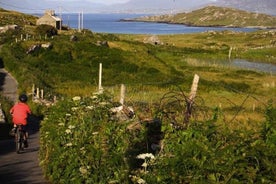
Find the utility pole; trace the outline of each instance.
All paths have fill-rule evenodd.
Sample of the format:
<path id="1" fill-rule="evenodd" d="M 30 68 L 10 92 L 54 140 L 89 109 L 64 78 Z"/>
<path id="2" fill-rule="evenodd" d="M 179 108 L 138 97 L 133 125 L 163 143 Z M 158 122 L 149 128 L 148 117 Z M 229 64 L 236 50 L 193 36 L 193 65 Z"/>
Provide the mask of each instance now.
<path id="1" fill-rule="evenodd" d="M 81 28 L 80 27 L 80 18 L 81 20 L 80 16 L 80 12 L 79 11 L 78 20 L 78 29 L 79 33 Z"/>
<path id="2" fill-rule="evenodd" d="M 60 26 L 59 27 L 61 31 L 62 28 L 62 18 L 61 7 L 59 5 L 59 9 L 60 19 Z"/>
<path id="3" fill-rule="evenodd" d="M 79 33 L 83 28 L 83 11 L 81 11 L 80 13 L 79 11 L 78 22 L 78 27 Z"/>
<path id="4" fill-rule="evenodd" d="M 83 29 L 83 12 L 82 10 L 82 15 L 81 20 L 82 18 L 81 26 L 82 31 Z"/>

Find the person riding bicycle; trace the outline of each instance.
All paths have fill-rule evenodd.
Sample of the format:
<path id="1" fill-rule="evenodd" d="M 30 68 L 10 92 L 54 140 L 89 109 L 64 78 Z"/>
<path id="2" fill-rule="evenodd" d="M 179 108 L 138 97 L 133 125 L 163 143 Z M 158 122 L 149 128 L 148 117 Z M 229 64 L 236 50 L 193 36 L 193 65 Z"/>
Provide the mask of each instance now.
<path id="1" fill-rule="evenodd" d="M 27 119 L 31 112 L 30 108 L 27 103 L 28 99 L 27 95 L 25 94 L 21 94 L 19 97 L 19 102 L 13 106 L 10 110 L 10 114 L 12 115 L 12 121 L 14 125 L 14 130 L 18 125 L 22 125 L 22 127 L 24 134 L 24 146 L 27 147 L 28 147 L 27 136 L 28 138 L 27 125 Z"/>

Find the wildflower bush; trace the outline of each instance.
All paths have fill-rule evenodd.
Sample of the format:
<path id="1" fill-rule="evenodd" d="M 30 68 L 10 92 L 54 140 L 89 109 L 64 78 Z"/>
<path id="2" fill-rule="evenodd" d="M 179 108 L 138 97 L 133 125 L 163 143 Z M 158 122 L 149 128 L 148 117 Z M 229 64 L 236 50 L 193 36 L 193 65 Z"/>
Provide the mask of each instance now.
<path id="1" fill-rule="evenodd" d="M 41 132 L 40 163 L 49 179 L 54 183 L 127 183 L 129 172 L 131 165 L 129 159 L 136 156 L 136 151 L 130 147 L 139 139 L 139 134 L 138 136 L 126 131 L 127 122 L 123 123 L 117 122 L 116 118 L 112 118 L 109 111 L 111 107 L 116 105 L 111 102 L 110 98 L 104 95 L 95 95 L 97 96 L 86 98 L 74 97 L 73 99 L 61 101 L 51 109 L 42 124 Z"/>
<path id="2" fill-rule="evenodd" d="M 163 149 L 155 159 L 154 163 L 148 168 L 147 172 L 143 172 L 137 173 L 136 177 L 143 178 L 148 183 L 274 183 L 276 180 L 275 176 L 276 172 L 276 166 L 275 168 L 276 158 L 275 153 L 276 149 L 275 128 L 276 123 L 275 118 L 275 114 L 276 110 L 270 104 L 265 114 L 268 120 L 264 123 L 262 132 L 255 132 L 243 130 L 231 130 L 225 127 L 217 126 L 215 120 L 204 122 L 191 123 L 189 127 L 185 130 L 177 130 L 163 122 L 163 130 L 165 133 L 165 137 L 163 140 Z"/>
<path id="3" fill-rule="evenodd" d="M 169 119 L 162 119 L 162 130 L 163 136 L 158 151 L 149 150 L 147 129 L 148 125 L 141 123 L 142 127 L 138 130 L 131 131 L 126 128 L 131 121 L 120 122 L 110 114 L 110 108 L 117 106 L 109 95 L 102 94 L 85 98 L 77 97 L 62 101 L 49 110 L 48 114 L 42 124 L 41 134 L 40 163 L 49 179 L 53 183 L 153 183 L 272 183 L 276 181 L 276 162 L 275 115 L 276 109 L 270 104 L 265 112 L 266 120 L 261 131 L 257 132 L 245 130 L 232 130 L 217 123 L 220 119 L 216 113 L 211 120 L 203 122 L 191 122 L 187 128 L 178 129 L 170 125 Z"/>

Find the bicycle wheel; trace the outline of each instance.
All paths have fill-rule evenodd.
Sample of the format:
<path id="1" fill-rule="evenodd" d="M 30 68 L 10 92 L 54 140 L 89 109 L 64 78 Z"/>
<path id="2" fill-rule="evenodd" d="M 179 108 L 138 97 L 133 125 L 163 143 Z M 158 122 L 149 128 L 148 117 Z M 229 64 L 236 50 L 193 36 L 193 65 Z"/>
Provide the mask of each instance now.
<path id="1" fill-rule="evenodd" d="M 19 155 L 20 152 L 23 148 L 23 133 L 21 129 L 21 127 L 17 127 L 15 139 L 16 145 L 16 151 Z"/>

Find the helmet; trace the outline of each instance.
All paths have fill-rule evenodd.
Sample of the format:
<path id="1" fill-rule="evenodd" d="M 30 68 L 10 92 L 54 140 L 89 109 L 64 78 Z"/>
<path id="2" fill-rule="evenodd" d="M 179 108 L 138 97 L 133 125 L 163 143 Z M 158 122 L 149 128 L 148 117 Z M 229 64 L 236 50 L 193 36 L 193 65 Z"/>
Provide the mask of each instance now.
<path id="1" fill-rule="evenodd" d="M 26 94 L 21 94 L 19 97 L 20 102 L 27 102 L 28 98 Z"/>

